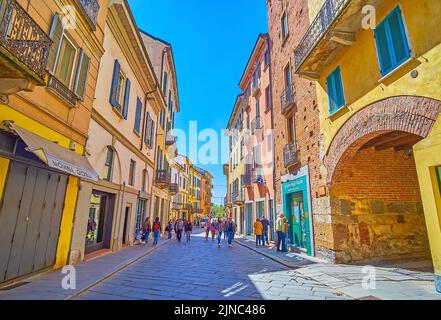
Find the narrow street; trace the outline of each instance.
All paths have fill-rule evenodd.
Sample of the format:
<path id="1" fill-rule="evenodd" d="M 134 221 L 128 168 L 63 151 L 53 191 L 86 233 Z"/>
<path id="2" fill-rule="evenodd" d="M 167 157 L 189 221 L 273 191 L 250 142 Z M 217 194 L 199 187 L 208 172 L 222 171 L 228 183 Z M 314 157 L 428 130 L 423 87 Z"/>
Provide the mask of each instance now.
<path id="1" fill-rule="evenodd" d="M 340 293 L 304 276 L 300 276 L 282 265 L 248 249 L 236 243 L 232 248 L 228 248 L 227 243 L 222 240 L 222 245 L 219 249 L 216 241 L 205 241 L 203 234 L 199 233 L 193 236 L 191 243 L 172 241 L 146 257 L 98 285 L 78 296 L 77 299 L 94 300 L 123 299 L 174 300 L 255 300 L 270 299 L 283 300 L 292 299 L 296 300 L 305 299 L 346 299 Z"/>

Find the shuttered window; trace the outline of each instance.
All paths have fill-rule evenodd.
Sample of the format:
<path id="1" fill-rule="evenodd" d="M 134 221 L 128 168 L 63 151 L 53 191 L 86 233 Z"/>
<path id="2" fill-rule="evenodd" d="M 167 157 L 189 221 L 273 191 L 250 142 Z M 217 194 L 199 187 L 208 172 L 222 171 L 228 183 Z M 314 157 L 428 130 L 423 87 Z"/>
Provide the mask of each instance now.
<path id="1" fill-rule="evenodd" d="M 163 83 L 163 93 L 164 97 L 166 96 L 167 88 L 167 83 L 168 79 L 167 79 L 168 77 L 167 72 L 164 72 Z"/>
<path id="2" fill-rule="evenodd" d="M 57 57 L 61 42 L 62 36 L 64 31 L 62 22 L 60 17 L 58 14 L 54 14 L 52 24 L 50 32 L 50 38 L 52 39 L 53 43 L 50 49 L 47 66 L 48 66 L 48 70 L 52 73 L 54 73 L 55 65 Z"/>
<path id="3" fill-rule="evenodd" d="M 149 129 L 150 127 L 150 123 L 151 121 L 149 112 L 147 112 L 146 115 L 145 123 L 144 134 L 144 141 L 148 147 L 149 145 L 150 147 L 150 133 Z"/>
<path id="4" fill-rule="evenodd" d="M 345 101 L 343 87 L 340 67 L 337 67 L 326 79 L 327 90 L 329 101 L 329 108 L 330 114 L 332 114 L 339 109 L 345 105 Z"/>
<path id="5" fill-rule="evenodd" d="M 136 110 L 134 127 L 134 131 L 138 134 L 140 133 L 141 123 L 142 106 L 142 102 L 140 98 L 138 96 L 137 101 Z"/>
<path id="6" fill-rule="evenodd" d="M 131 83 L 129 79 L 126 79 L 125 85 L 124 100 L 123 99 L 122 113 L 125 120 L 129 119 L 128 118 L 128 113 L 130 97 Z"/>
<path id="7" fill-rule="evenodd" d="M 83 50 L 81 50 L 79 64 L 78 70 L 76 78 L 74 92 L 80 99 L 84 99 L 85 91 L 86 91 L 87 77 L 89 71 L 90 59 L 85 53 Z"/>
<path id="8" fill-rule="evenodd" d="M 114 67 L 112 83 L 110 95 L 110 103 L 114 108 L 117 106 L 118 102 L 118 89 L 120 86 L 120 78 L 121 66 L 118 60 L 115 60 Z"/>
<path id="9" fill-rule="evenodd" d="M 380 65 L 380 71 L 383 77 L 385 76 L 410 58 L 411 56 L 410 48 L 405 29 L 400 7 L 398 6 L 378 25 L 374 33 Z"/>

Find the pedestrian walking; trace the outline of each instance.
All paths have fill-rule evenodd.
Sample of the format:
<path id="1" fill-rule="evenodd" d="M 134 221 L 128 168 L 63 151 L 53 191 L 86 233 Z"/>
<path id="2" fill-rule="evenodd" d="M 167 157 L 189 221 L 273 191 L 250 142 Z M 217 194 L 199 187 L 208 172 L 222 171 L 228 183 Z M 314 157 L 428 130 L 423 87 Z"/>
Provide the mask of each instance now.
<path id="1" fill-rule="evenodd" d="M 150 217 L 147 217 L 142 226 L 143 237 L 142 240 L 142 244 L 144 244 L 148 243 L 148 242 L 152 227 L 151 226 Z"/>
<path id="2" fill-rule="evenodd" d="M 284 217 L 284 226 L 285 240 L 285 244 L 284 251 L 287 252 L 288 250 L 288 245 L 290 241 L 289 236 L 289 226 L 288 221 L 286 217 Z"/>
<path id="3" fill-rule="evenodd" d="M 278 252 L 285 251 L 285 229 L 284 214 L 280 214 L 277 220 L 276 221 L 277 241 L 277 250 Z"/>
<path id="4" fill-rule="evenodd" d="M 152 226 L 153 232 L 153 239 L 154 237 L 153 245 L 157 245 L 159 242 L 159 236 L 162 231 L 162 228 L 159 217 L 156 217 L 155 221 L 153 224 L 153 228 Z"/>
<path id="5" fill-rule="evenodd" d="M 174 227 L 176 235 L 178 241 L 181 242 L 182 234 L 182 233 L 184 229 L 184 223 L 182 219 L 178 219 L 176 222 Z"/>
<path id="6" fill-rule="evenodd" d="M 168 221 L 170 222 L 168 222 L 166 227 L 165 230 L 167 232 L 168 238 L 169 239 L 173 238 L 172 237 L 173 225 L 171 220 Z"/>
<path id="7" fill-rule="evenodd" d="M 229 219 L 226 224 L 227 235 L 228 239 L 228 243 L 229 247 L 232 247 L 232 244 L 234 232 L 234 223 L 232 219 L 233 218 L 229 218 Z"/>
<path id="8" fill-rule="evenodd" d="M 193 228 L 193 226 L 192 222 L 188 221 L 187 221 L 184 228 L 185 228 L 185 230 L 187 242 L 190 242 L 191 240 L 191 236 Z"/>
<path id="9" fill-rule="evenodd" d="M 216 223 L 214 220 L 211 225 L 211 231 L 212 241 L 216 240 L 215 239 L 216 233 Z"/>
<path id="10" fill-rule="evenodd" d="M 261 222 L 263 226 L 262 239 L 263 245 L 269 245 L 269 239 L 268 235 L 270 222 L 269 221 L 264 215 L 263 218 L 262 217 Z"/>
<path id="11" fill-rule="evenodd" d="M 211 222 L 210 219 L 207 219 L 205 223 L 205 240 L 208 241 L 209 234 L 211 226 Z"/>
<path id="12" fill-rule="evenodd" d="M 256 221 L 254 224 L 254 231 L 256 238 L 256 247 L 260 246 L 262 245 L 262 241 L 263 225 L 259 218 L 258 217 Z"/>
<path id="13" fill-rule="evenodd" d="M 221 240 L 223 232 L 225 234 L 224 230 L 225 228 L 225 223 L 220 219 L 219 219 L 217 224 L 218 240 L 218 247 L 220 247 Z"/>

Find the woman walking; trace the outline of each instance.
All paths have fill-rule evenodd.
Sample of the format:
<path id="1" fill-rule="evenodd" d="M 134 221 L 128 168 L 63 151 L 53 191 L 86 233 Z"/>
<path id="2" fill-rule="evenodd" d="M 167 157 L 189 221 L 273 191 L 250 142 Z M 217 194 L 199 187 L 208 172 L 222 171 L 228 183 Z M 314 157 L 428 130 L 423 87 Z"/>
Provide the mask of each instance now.
<path id="1" fill-rule="evenodd" d="M 211 223 L 210 219 L 207 219 L 206 223 L 205 221 L 205 240 L 208 241 L 209 234 L 211 227 Z"/>
<path id="2" fill-rule="evenodd" d="M 191 236 L 193 228 L 193 225 L 191 221 L 187 221 L 185 225 L 185 231 L 186 235 L 187 243 L 191 241 Z"/>
<path id="3" fill-rule="evenodd" d="M 143 236 L 142 240 L 142 244 L 144 244 L 148 243 L 150 232 L 151 234 L 151 226 L 150 217 L 147 217 L 142 226 Z"/>
<path id="4" fill-rule="evenodd" d="M 159 236 L 162 231 L 162 229 L 159 217 L 156 217 L 155 222 L 153 224 L 153 232 L 154 240 L 153 245 L 157 245 L 159 241 Z"/>
<path id="5" fill-rule="evenodd" d="M 262 246 L 262 239 L 263 229 L 263 225 L 259 218 L 258 218 L 254 224 L 254 231 L 256 238 L 256 247 L 261 246 Z"/>
<path id="6" fill-rule="evenodd" d="M 216 223 L 214 220 L 213 223 L 211 225 L 211 229 L 212 241 L 216 240 L 215 239 L 216 233 Z"/>
<path id="7" fill-rule="evenodd" d="M 225 235 L 225 231 L 224 233 L 225 223 L 220 219 L 219 219 L 217 224 L 218 236 L 218 247 L 220 247 L 220 246 L 222 235 L 223 232 Z"/>

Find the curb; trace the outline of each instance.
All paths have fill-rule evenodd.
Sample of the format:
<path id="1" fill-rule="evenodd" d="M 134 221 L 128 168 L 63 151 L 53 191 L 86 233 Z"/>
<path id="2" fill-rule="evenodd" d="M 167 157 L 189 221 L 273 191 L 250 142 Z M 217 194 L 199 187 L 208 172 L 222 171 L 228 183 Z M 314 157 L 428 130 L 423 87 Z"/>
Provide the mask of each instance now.
<path id="1" fill-rule="evenodd" d="M 122 266 L 99 279 L 90 285 L 67 297 L 63 300 L 73 300 L 80 296 L 87 291 L 88 291 L 93 288 L 112 277 L 116 274 L 129 267 L 137 262 L 147 256 L 171 242 L 169 241 L 172 239 L 165 239 L 167 240 L 160 242 L 162 243 L 157 246 L 152 248 L 148 251 L 140 256 L 129 261 Z"/>
<path id="2" fill-rule="evenodd" d="M 289 264 L 282 260 L 267 254 L 260 251 L 254 248 L 253 247 L 240 242 L 238 240 L 234 240 L 234 242 L 248 249 L 266 257 L 269 259 L 274 261 L 288 268 L 293 270 L 301 268 L 300 266 L 294 266 L 290 264 Z"/>

